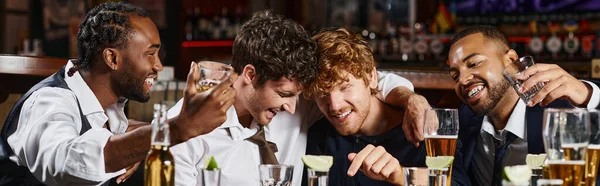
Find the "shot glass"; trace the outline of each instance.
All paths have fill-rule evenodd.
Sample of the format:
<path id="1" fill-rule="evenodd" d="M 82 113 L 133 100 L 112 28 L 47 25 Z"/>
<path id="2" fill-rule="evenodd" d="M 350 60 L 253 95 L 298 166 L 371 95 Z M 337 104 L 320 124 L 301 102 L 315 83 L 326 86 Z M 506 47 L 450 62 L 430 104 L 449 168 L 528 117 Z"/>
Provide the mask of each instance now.
<path id="1" fill-rule="evenodd" d="M 403 167 L 404 183 L 405 186 L 427 186 L 428 184 L 428 170 L 427 168 L 415 167 Z"/>
<path id="2" fill-rule="evenodd" d="M 506 66 L 504 70 L 503 69 L 503 74 L 505 78 L 511 85 L 515 90 L 521 99 L 526 103 L 528 103 L 534 95 L 542 89 L 545 83 L 538 83 L 532 88 L 528 91 L 520 94 L 519 89 L 521 88 L 522 84 L 525 80 L 519 80 L 518 77 L 523 71 L 530 67 L 534 65 L 534 60 L 532 56 L 523 56 L 510 64 L 510 65 Z"/>
<path id="3" fill-rule="evenodd" d="M 228 78 L 234 70 L 230 65 L 223 63 L 211 61 L 201 61 L 197 63 L 200 73 L 200 79 L 197 85 L 197 89 L 200 91 L 205 91 L 217 85 Z"/>
<path id="4" fill-rule="evenodd" d="M 308 181 L 309 186 L 328 186 L 328 175 L 329 171 L 325 170 L 325 171 L 308 168 L 307 171 L 308 177 L 309 183 Z"/>
<path id="5" fill-rule="evenodd" d="M 429 168 L 428 171 L 428 185 L 431 186 L 446 186 L 447 184 L 448 176 L 449 172 L 448 168 L 433 169 Z"/>
<path id="6" fill-rule="evenodd" d="M 201 171 L 201 185 L 204 186 L 220 186 L 220 181 L 221 173 L 220 169 L 211 170 L 203 169 Z"/>
<path id="7" fill-rule="evenodd" d="M 290 186 L 292 182 L 294 165 L 284 165 L 266 164 L 262 164 L 260 165 L 259 166 L 259 170 L 260 182 L 261 186 Z"/>

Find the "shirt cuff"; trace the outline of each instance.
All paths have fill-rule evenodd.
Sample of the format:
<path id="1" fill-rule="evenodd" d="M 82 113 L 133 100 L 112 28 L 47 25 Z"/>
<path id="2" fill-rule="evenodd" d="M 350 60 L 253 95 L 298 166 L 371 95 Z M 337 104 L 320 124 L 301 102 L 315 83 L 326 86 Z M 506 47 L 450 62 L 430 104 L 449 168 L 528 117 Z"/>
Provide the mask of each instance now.
<path id="1" fill-rule="evenodd" d="M 70 148 L 66 162 L 65 171 L 76 177 L 87 180 L 98 182 L 104 182 L 109 180 L 112 178 L 125 173 L 125 168 L 115 172 L 105 172 L 104 148 L 109 138 L 114 134 L 103 128 L 92 128 L 79 137 L 74 140 Z"/>
<path id="2" fill-rule="evenodd" d="M 594 83 L 588 81 L 582 80 L 581 81 L 586 83 L 590 85 L 592 88 L 592 95 L 587 105 L 587 109 L 593 109 L 597 108 L 600 103 L 600 88 Z"/>

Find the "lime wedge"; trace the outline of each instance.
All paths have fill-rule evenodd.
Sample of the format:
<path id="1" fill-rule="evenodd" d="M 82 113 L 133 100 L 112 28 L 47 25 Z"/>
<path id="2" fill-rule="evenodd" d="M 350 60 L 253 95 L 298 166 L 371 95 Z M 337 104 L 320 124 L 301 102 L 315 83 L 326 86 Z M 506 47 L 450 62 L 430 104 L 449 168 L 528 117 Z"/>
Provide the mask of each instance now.
<path id="1" fill-rule="evenodd" d="M 326 156 L 308 155 L 304 155 L 303 157 L 302 155 L 302 160 L 307 167 L 315 170 L 326 171 L 330 169 L 333 163 L 333 157 L 331 156 Z"/>
<path id="2" fill-rule="evenodd" d="M 433 157 L 427 156 L 426 159 L 426 163 L 427 167 L 431 169 L 448 168 L 452 163 L 454 159 L 454 157 L 452 156 L 439 156 Z"/>
<path id="3" fill-rule="evenodd" d="M 538 154 L 540 155 L 532 154 L 527 154 L 526 159 L 526 163 L 531 169 L 540 168 L 542 167 L 543 163 L 546 158 L 546 154 Z"/>
<path id="4" fill-rule="evenodd" d="M 527 165 L 518 165 L 516 166 L 507 166 L 504 168 L 503 175 L 505 180 L 509 181 L 514 184 L 528 184 L 530 180 L 532 173 L 532 172 L 531 168 Z"/>
<path id="5" fill-rule="evenodd" d="M 208 162 L 207 163 L 206 170 L 217 170 L 219 169 L 216 161 L 214 158 L 214 156 L 211 156 Z"/>

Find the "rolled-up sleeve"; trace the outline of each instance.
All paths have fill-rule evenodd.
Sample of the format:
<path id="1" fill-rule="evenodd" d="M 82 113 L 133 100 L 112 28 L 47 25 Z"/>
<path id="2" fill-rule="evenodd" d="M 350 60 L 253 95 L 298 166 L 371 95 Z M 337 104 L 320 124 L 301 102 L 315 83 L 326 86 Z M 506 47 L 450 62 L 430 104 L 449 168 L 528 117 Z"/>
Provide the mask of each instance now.
<path id="1" fill-rule="evenodd" d="M 81 128 L 81 117 L 76 99 L 73 93 L 65 89 L 51 88 L 44 88 L 34 93 L 24 104 L 21 112 L 17 129 L 7 140 L 9 144 L 15 153 L 16 157 L 11 157 L 12 160 L 23 166 L 27 166 L 37 179 L 48 185 L 96 185 L 104 183 L 111 178 L 124 173 L 124 169 L 113 173 L 105 173 L 104 147 L 109 137 L 114 134 L 103 128 L 93 128 L 79 136 Z"/>
<path id="2" fill-rule="evenodd" d="M 379 79 L 378 85 L 382 92 L 383 98 L 387 97 L 388 93 L 395 88 L 401 86 L 403 86 L 409 89 L 409 90 L 414 91 L 414 86 L 409 80 L 402 77 L 398 75 L 393 73 L 387 72 L 378 71 L 378 75 Z"/>

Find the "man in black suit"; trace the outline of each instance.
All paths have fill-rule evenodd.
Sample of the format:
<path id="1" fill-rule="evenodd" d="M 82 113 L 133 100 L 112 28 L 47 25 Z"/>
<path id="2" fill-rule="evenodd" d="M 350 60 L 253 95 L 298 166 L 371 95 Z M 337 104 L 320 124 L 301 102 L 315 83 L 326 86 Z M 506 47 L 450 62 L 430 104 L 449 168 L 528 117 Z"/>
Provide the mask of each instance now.
<path id="1" fill-rule="evenodd" d="M 506 66 L 519 58 L 516 52 L 510 48 L 507 39 L 497 28 L 488 26 L 475 26 L 462 31 L 453 38 L 447 63 L 450 67 L 450 74 L 455 82 L 455 92 L 464 104 L 460 109 L 460 127 L 459 136 L 460 144 L 457 151 L 453 172 L 454 179 L 462 175 L 464 179 L 453 180 L 454 184 L 467 185 L 500 185 L 501 177 L 501 171 L 504 166 L 519 165 L 525 164 L 525 155 L 544 153 L 544 146 L 542 140 L 542 129 L 543 107 L 569 107 L 596 108 L 600 100 L 598 96 L 599 90 L 597 85 L 591 82 L 578 80 L 557 65 L 537 63 L 523 72 L 520 78 L 524 80 L 520 92 L 526 92 L 539 82 L 545 82 L 545 86 L 527 103 L 523 102 L 519 97 L 517 93 L 503 76 L 502 72 Z"/>

